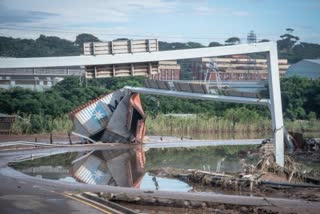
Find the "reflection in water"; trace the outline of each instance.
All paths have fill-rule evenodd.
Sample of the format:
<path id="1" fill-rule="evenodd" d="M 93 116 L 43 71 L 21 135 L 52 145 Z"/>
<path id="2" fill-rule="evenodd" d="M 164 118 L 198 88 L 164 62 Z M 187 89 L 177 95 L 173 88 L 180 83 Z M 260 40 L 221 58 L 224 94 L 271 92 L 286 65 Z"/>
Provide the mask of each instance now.
<path id="1" fill-rule="evenodd" d="M 134 187 L 139 188 L 140 186 L 141 180 L 145 172 L 145 156 L 142 147 L 141 148 L 122 150 L 115 150 L 93 151 L 86 154 L 79 155 L 77 159 L 72 162 L 72 166 L 70 171 L 74 178 L 82 182 L 89 184 L 109 185 L 113 186 L 130 187 Z"/>
<path id="2" fill-rule="evenodd" d="M 146 173 L 141 182 L 141 189 L 156 190 L 168 191 L 172 191 L 187 192 L 193 189 L 190 185 L 186 183 L 176 179 L 169 178 L 157 177 L 148 173 Z"/>
<path id="3" fill-rule="evenodd" d="M 100 150 L 85 152 L 79 152 L 58 154 L 13 164 L 12 166 L 27 174 L 48 179 L 52 179 L 73 182 L 80 182 L 90 184 L 109 185 L 125 187 L 132 187 L 151 190 L 192 191 L 193 187 L 177 179 L 172 179 L 157 177 L 147 172 L 148 170 L 155 169 L 159 169 L 163 167 L 168 167 L 184 169 L 196 169 L 220 172 L 238 172 L 243 170 L 243 168 L 249 164 L 255 164 L 257 160 L 257 156 L 252 156 L 250 151 L 256 146 L 223 146 L 209 147 L 187 148 L 149 149 L 145 155 L 142 146 L 124 149 Z"/>
<path id="4" fill-rule="evenodd" d="M 157 132 L 156 135 L 159 136 L 170 136 L 183 137 L 187 139 L 189 138 L 191 139 L 212 140 L 218 140 L 229 139 L 227 140 L 234 139 L 265 139 L 270 138 L 272 137 L 272 133 L 268 131 L 262 132 L 194 132 L 187 130 L 183 130 L 181 131 L 167 131 Z"/>

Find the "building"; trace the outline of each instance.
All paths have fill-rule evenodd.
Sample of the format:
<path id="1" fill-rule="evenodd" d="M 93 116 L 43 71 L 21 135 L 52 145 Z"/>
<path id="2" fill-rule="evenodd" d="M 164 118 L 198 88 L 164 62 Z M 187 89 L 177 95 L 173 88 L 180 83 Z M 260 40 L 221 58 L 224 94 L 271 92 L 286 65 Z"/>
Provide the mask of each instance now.
<path id="1" fill-rule="evenodd" d="M 231 80 L 263 80 L 267 79 L 268 73 L 267 67 L 268 69 L 267 59 L 254 59 L 248 56 L 244 55 L 235 55 L 228 58 L 200 58 L 192 60 L 191 64 L 193 77 L 194 80 L 205 80 L 209 81 L 216 80 L 226 81 Z M 279 66 L 280 76 L 284 76 L 289 66 L 287 59 L 279 59 Z"/>
<path id="2" fill-rule="evenodd" d="M 304 59 L 290 66 L 286 75 L 288 77 L 298 75 L 296 76 L 306 77 L 311 79 L 315 79 L 320 77 L 320 59 Z"/>
<path id="3" fill-rule="evenodd" d="M 181 68 L 179 64 L 177 64 L 177 61 L 160 61 L 159 64 L 159 73 L 153 74 L 151 75 L 151 79 L 158 80 L 179 80 L 180 78 L 180 74 Z"/>
<path id="4" fill-rule="evenodd" d="M 79 67 L 61 68 L 36 68 L 14 69 L 0 69 L 0 88 L 7 89 L 11 88 L 16 87 L 28 88 L 34 90 L 43 90 L 48 89 L 67 76 L 80 76 L 84 74 L 84 69 Z"/>

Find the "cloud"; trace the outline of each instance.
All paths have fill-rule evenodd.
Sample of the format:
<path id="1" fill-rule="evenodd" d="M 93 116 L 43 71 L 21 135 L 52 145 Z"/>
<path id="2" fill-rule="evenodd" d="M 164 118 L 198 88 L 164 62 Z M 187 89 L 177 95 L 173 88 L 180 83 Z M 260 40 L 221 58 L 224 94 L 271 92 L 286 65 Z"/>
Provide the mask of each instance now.
<path id="1" fill-rule="evenodd" d="M 9 10 L 1 8 L 0 9 L 0 24 L 4 24 L 23 23 L 28 23 L 35 22 L 37 21 L 46 19 L 51 17 L 58 16 L 58 14 L 44 12 L 38 11 L 31 11 L 13 10 Z"/>
<path id="2" fill-rule="evenodd" d="M 231 8 L 215 8 L 207 6 L 199 6 L 194 8 L 194 13 L 198 15 L 224 15 L 241 16 L 248 16 L 250 15 L 249 12 L 245 11 L 238 11 Z"/>
<path id="3" fill-rule="evenodd" d="M 77 24 L 90 25 L 90 23 L 102 22 L 109 23 L 127 22 L 131 16 L 144 13 L 166 13 L 174 10 L 176 3 L 163 0 L 116 0 L 118 1 L 110 0 L 73 0 L 75 1 L 67 0 L 56 0 L 52 1 L 36 0 L 21 1 L 17 0 L 3 0 L 3 4 L 7 7 L 2 8 L 1 12 L 7 14 L 2 23 L 22 22 L 24 17 L 26 20 L 31 21 L 37 24 L 41 23 L 46 24 Z M 10 17 L 9 14 L 13 11 L 14 11 Z M 20 17 L 18 19 L 14 17 Z"/>
<path id="4" fill-rule="evenodd" d="M 129 21 L 134 20 L 136 16 L 148 17 L 152 15 L 170 13 L 176 9 L 178 2 L 165 0 L 66 0 L 30 0 L 26 1 L 22 0 L 0 0 L 0 25 L 1 35 L 9 35 L 15 37 L 37 38 L 39 34 L 54 35 L 60 36 L 69 39 L 73 40 L 77 34 L 84 32 L 95 34 L 106 40 L 110 39 L 111 35 L 121 35 L 138 33 L 135 28 L 129 29 L 126 25 Z"/>

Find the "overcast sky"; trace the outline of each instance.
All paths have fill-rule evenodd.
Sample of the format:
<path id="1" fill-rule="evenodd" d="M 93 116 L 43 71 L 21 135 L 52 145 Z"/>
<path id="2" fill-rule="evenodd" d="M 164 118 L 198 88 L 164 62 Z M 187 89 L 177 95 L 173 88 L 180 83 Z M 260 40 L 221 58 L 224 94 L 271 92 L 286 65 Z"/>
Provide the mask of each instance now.
<path id="1" fill-rule="evenodd" d="M 10 36 L 24 38 L 37 38 L 40 34 L 53 35 L 72 40 L 80 33 L 91 33 L 103 40 L 110 40 L 121 37 L 132 38 L 157 38 L 164 41 L 194 41 L 207 44 L 211 41 L 222 42 L 232 36 L 243 38 L 244 43 L 249 30 L 255 30 L 258 40 L 262 39 L 277 40 L 287 27 L 295 29 L 294 34 L 299 36 L 302 41 L 320 43 L 320 0 L 0 0 L 0 36 Z"/>

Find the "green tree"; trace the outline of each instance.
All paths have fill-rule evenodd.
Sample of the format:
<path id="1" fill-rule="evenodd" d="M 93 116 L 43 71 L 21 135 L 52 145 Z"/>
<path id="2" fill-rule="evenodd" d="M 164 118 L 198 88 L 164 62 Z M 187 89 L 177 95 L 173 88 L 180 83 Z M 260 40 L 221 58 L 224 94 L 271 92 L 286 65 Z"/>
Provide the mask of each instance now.
<path id="1" fill-rule="evenodd" d="M 259 43 L 265 42 L 269 42 L 271 41 L 267 39 L 263 39 L 258 41 L 260 42 Z"/>
<path id="2" fill-rule="evenodd" d="M 287 33 L 284 34 L 279 37 L 282 39 L 277 41 L 279 51 L 283 51 L 287 53 L 291 53 L 290 52 L 294 46 L 299 40 L 299 37 L 292 34 L 294 30 L 290 28 L 288 28 L 286 29 Z"/>
<path id="3" fill-rule="evenodd" d="M 82 51 L 83 48 L 83 43 L 90 42 L 100 42 L 100 40 L 96 37 L 93 35 L 85 33 L 83 33 L 78 35 L 77 35 L 76 39 L 74 43 L 78 46 L 79 46 Z"/>
<path id="4" fill-rule="evenodd" d="M 210 42 L 208 46 L 211 47 L 216 47 L 221 46 L 223 45 L 218 42 Z"/>
<path id="5" fill-rule="evenodd" d="M 240 44 L 241 40 L 240 42 L 240 38 L 236 37 L 231 37 L 226 40 L 225 41 L 226 44 L 229 45 L 233 45 Z"/>

